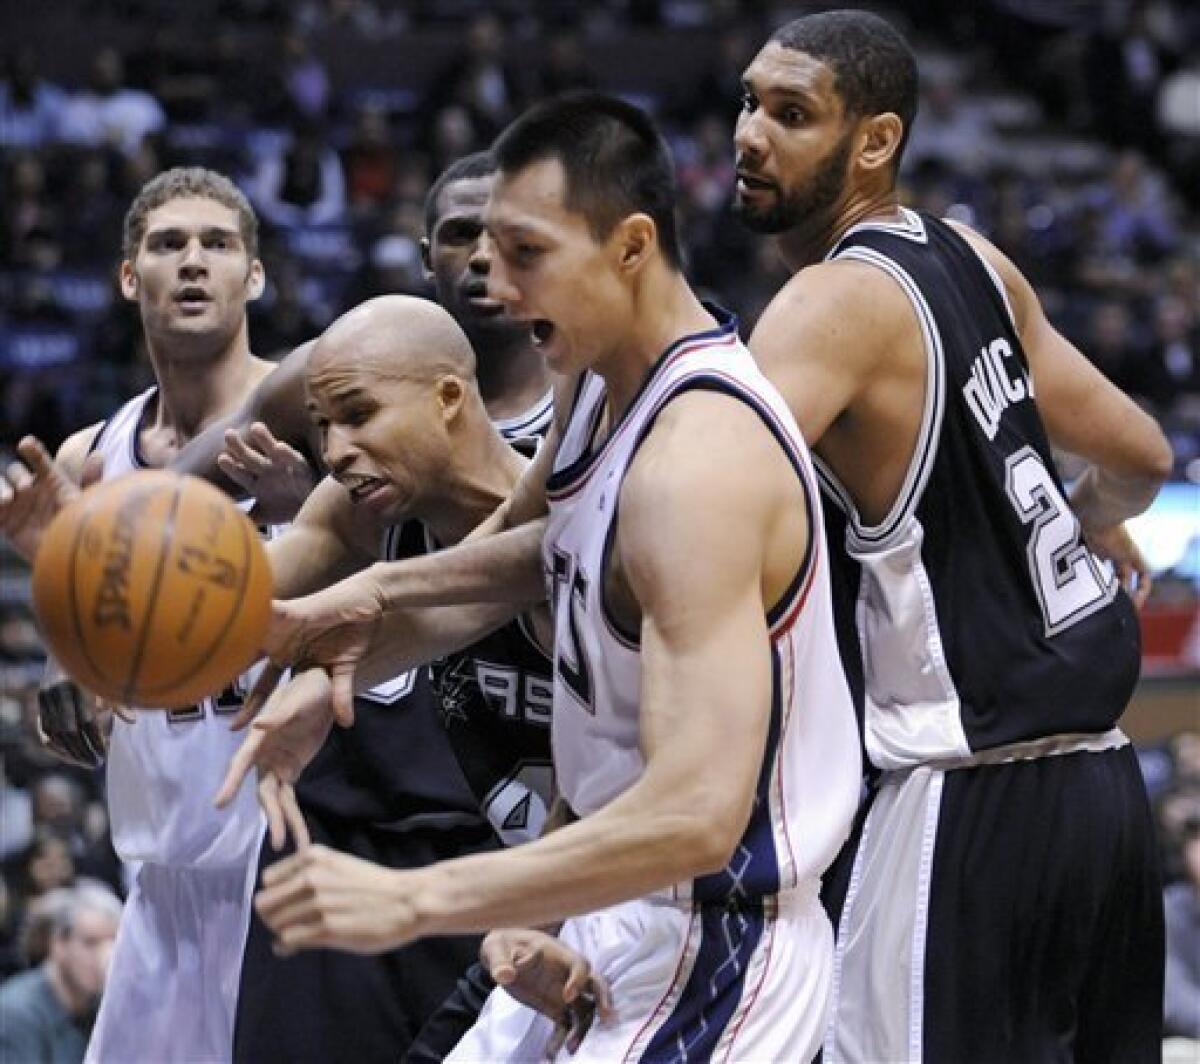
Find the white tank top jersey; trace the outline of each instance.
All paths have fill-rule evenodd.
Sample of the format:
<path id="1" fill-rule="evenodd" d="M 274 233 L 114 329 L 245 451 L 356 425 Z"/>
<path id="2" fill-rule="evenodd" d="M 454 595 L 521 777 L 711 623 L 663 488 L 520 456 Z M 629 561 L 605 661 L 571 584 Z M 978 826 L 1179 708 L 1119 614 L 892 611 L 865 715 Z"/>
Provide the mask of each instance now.
<path id="1" fill-rule="evenodd" d="M 714 901 L 753 900 L 787 891 L 822 875 L 848 835 L 860 790 L 860 748 L 854 709 L 836 645 L 819 495 L 808 452 L 788 408 L 738 338 L 735 318 L 711 307 L 719 327 L 677 340 L 657 361 L 632 404 L 602 443 L 595 439 L 607 403 L 604 382 L 591 372 L 581 378 L 547 488 L 551 508 L 544 549 L 555 612 L 556 659 L 552 732 L 554 762 L 562 794 L 579 816 L 595 812 L 635 784 L 645 768 L 639 744 L 640 652 L 637 633 L 622 632 L 603 601 L 604 568 L 615 525 L 620 488 L 629 465 L 662 407 L 682 392 L 699 388 L 720 393 L 753 409 L 787 455 L 802 486 L 809 518 L 809 549 L 787 593 L 767 613 L 772 649 L 773 689 L 769 732 L 751 820 L 732 861 L 723 872 L 671 888 L 676 900 Z M 713 765 L 712 786 L 721 787 L 720 765 Z"/>
<path id="2" fill-rule="evenodd" d="M 114 848 L 123 860 L 174 866 L 214 868 L 244 865 L 255 852 L 265 824 L 252 783 L 244 784 L 232 806 L 222 811 L 213 808 L 213 799 L 245 734 L 229 732 L 229 718 L 240 708 L 243 692 L 248 689 L 249 673 L 223 694 L 182 710 L 137 712 L 131 724 L 116 718 L 108 753 L 107 790 Z M 123 406 L 102 428 L 92 448 L 104 458 L 103 479 L 112 479 L 147 466 L 138 451 L 138 431 L 146 406 L 157 390 L 152 387 Z"/>

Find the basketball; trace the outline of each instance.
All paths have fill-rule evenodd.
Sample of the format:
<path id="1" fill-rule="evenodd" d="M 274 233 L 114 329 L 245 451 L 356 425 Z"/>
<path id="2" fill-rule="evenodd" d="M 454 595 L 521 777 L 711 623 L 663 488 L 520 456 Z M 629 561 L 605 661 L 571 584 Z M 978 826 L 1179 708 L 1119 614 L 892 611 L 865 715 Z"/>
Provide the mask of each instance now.
<path id="1" fill-rule="evenodd" d="M 203 480 L 162 471 L 141 471 L 89 488 L 57 515 L 47 529 L 35 559 L 32 580 L 33 605 L 49 650 L 78 683 L 105 699 L 133 707 L 180 708 L 221 691 L 258 656 L 266 630 L 272 589 L 270 567 L 254 525 L 225 494 Z"/>

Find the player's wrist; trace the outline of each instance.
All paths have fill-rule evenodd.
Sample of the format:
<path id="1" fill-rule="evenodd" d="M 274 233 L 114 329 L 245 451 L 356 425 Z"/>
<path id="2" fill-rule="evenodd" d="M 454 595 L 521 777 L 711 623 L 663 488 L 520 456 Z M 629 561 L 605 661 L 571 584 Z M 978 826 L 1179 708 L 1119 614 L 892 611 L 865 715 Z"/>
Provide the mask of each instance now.
<path id="1" fill-rule="evenodd" d="M 440 863 L 419 869 L 388 872 L 394 877 L 402 918 L 408 921 L 405 938 L 460 933 L 463 929 L 456 926 L 455 917 L 458 910 L 454 900 L 457 894 L 454 876 Z"/>

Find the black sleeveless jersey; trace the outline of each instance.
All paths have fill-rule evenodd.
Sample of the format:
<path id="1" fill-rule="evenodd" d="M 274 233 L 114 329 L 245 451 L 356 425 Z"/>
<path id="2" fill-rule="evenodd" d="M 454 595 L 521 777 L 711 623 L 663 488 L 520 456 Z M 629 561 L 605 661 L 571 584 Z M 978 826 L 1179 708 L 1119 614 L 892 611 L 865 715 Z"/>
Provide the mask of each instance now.
<path id="1" fill-rule="evenodd" d="M 999 278 L 960 235 L 939 220 L 905 210 L 901 223 L 866 223 L 850 230 L 829 256 L 874 264 L 901 285 L 917 313 L 927 352 L 926 394 L 918 444 L 898 500 L 882 523 L 868 527 L 828 468 L 818 462 L 826 495 L 841 512 L 829 521 L 840 636 L 858 646 L 846 655 L 862 697 L 866 750 L 874 766 L 889 769 L 1060 734 L 1105 732 L 1115 724 L 1131 695 L 1140 665 L 1139 629 L 1132 605 L 1108 565 L 1088 551 L 1057 475 L 1020 340 Z"/>
<path id="2" fill-rule="evenodd" d="M 486 830 L 486 824 L 439 719 L 433 695 L 429 667 L 421 667 L 355 697 L 355 726 L 345 729 L 335 726 L 321 750 L 297 783 L 297 797 L 305 813 L 370 824 L 378 829 L 402 832 L 468 829 L 472 835 Z M 403 534 L 388 535 L 385 556 L 392 560 L 425 552 L 420 526 L 410 524 Z"/>

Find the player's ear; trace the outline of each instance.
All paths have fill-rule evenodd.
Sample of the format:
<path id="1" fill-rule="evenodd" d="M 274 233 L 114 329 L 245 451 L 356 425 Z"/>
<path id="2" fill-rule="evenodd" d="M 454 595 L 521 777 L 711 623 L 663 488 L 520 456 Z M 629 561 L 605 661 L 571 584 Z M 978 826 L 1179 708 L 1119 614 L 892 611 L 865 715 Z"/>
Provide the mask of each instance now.
<path id="1" fill-rule="evenodd" d="M 138 279 L 132 263 L 129 259 L 123 259 L 119 267 L 119 282 L 122 295 L 127 301 L 136 301 L 138 289 Z"/>
<path id="2" fill-rule="evenodd" d="M 424 275 L 426 280 L 432 280 L 433 274 L 431 255 L 431 244 L 428 238 L 422 237 L 419 242 L 420 256 Z"/>
<path id="3" fill-rule="evenodd" d="M 445 374 L 437 380 L 437 397 L 443 421 L 449 423 L 454 420 L 462 409 L 466 396 L 466 389 L 462 380 L 457 376 L 450 374 Z"/>
<path id="4" fill-rule="evenodd" d="M 636 212 L 623 219 L 617 226 L 614 235 L 619 267 L 622 271 L 635 272 L 647 261 L 651 252 L 657 244 L 657 228 L 653 220 L 645 213 Z"/>
<path id="5" fill-rule="evenodd" d="M 265 270 L 261 261 L 255 257 L 251 262 L 246 284 L 248 300 L 252 301 L 257 299 L 262 295 L 265 285 Z"/>
<path id="6" fill-rule="evenodd" d="M 894 112 L 886 112 L 863 119 L 858 157 L 859 164 L 864 170 L 875 171 L 893 166 L 903 137 L 904 127 L 902 119 Z"/>

